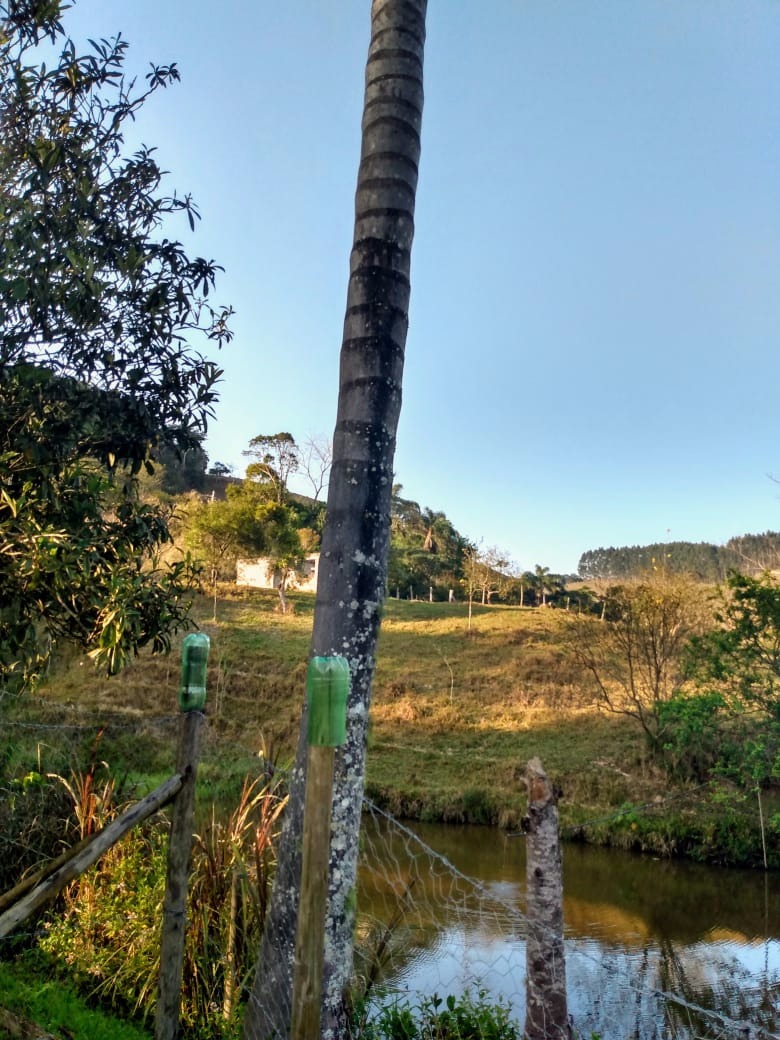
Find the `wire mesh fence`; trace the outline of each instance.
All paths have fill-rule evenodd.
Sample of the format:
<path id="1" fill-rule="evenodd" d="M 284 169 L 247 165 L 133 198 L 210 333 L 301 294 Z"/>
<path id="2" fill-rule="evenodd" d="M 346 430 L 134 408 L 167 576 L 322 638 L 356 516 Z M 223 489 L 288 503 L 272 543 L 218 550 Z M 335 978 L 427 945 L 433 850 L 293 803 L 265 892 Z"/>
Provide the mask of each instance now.
<path id="1" fill-rule="evenodd" d="M 354 959 L 355 992 L 364 995 L 366 1020 L 397 1000 L 419 1010 L 429 1000 L 472 993 L 504 1006 L 521 1029 L 525 1011 L 525 900 L 521 839 L 511 840 L 485 827 L 480 830 L 482 846 L 501 844 L 507 869 L 499 873 L 479 869 L 479 862 L 462 866 L 451 838 L 443 848 L 418 825 L 408 826 L 366 800 L 362 828 Z M 620 936 L 609 932 L 607 900 L 590 908 L 598 926 L 591 935 L 580 924 L 576 869 L 570 899 L 564 909 L 569 1007 L 577 1036 L 621 1040 L 625 1037 L 689 1040 L 731 1038 L 766 1040 L 780 1036 L 780 891 L 777 878 L 768 879 L 763 924 L 752 910 L 742 928 L 720 936 L 664 936 L 662 927 L 648 935 L 638 923 L 632 936 L 630 923 Z M 18 722 L 15 727 L 38 732 L 42 740 L 54 729 L 90 742 L 101 729 L 140 735 L 152 729 L 172 736 L 176 716 L 141 720 L 117 711 L 116 715 Z M 3 837 L 3 856 L 20 858 L 33 851 L 28 840 L 5 833 Z M 259 749 L 237 747 L 232 750 L 256 759 L 260 772 L 268 766 Z M 579 870 L 577 847 L 568 846 L 563 859 Z M 603 881 L 605 893 L 617 883 L 606 872 Z M 745 873 L 746 885 L 755 885 L 756 874 Z M 637 859 L 636 877 L 648 877 Z"/>
<path id="2" fill-rule="evenodd" d="M 355 950 L 356 980 L 376 1006 L 399 1000 L 416 1008 L 433 994 L 445 998 L 471 991 L 507 1007 L 521 1026 L 525 1015 L 525 946 L 527 931 L 522 864 L 514 857 L 514 878 L 507 871 L 487 882 L 471 877 L 409 827 L 367 802 L 365 807 L 358 897 L 359 915 Z M 777 1037 L 780 1024 L 780 942 L 765 936 L 763 941 L 678 943 L 655 936 L 585 936 L 569 925 L 565 946 L 569 1011 L 578 1036 L 598 1035 L 604 1040 L 682 1038 L 766 1040 Z M 483 842 L 502 840 L 485 829 Z"/>

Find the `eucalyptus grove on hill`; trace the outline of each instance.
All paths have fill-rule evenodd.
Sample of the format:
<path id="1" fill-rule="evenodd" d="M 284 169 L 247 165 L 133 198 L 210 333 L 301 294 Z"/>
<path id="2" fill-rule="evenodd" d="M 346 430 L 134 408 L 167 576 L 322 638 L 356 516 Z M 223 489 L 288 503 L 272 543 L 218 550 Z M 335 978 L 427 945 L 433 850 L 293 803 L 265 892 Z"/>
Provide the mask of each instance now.
<path id="1" fill-rule="evenodd" d="M 381 605 L 385 591 L 394 455 L 410 297 L 410 265 L 423 98 L 422 77 L 426 0 L 373 0 L 355 211 L 355 225 L 341 356 L 340 387 L 312 643 L 313 656 L 343 655 L 349 660 L 351 674 L 346 743 L 337 750 L 333 802 L 322 1024 L 322 1036 L 345 1036 L 343 993 L 351 971 L 356 870 L 364 776 L 368 716 Z M 274 890 L 245 1025 L 245 1037 L 255 1040 L 288 1035 L 299 887 L 306 758 L 306 716 L 304 712 Z"/>

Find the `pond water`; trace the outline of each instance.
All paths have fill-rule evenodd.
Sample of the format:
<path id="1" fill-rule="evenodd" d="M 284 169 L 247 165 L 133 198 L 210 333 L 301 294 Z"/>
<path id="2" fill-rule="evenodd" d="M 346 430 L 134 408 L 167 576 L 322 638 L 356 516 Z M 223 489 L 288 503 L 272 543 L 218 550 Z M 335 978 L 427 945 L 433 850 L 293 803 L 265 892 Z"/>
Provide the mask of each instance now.
<path id="1" fill-rule="evenodd" d="M 780 876 L 644 857 L 613 850 L 568 844 L 564 846 L 564 913 L 569 1009 L 577 1029 L 588 1038 L 594 1030 L 606 1040 L 681 1038 L 769 1037 L 780 1031 Z M 525 959 L 525 841 L 488 828 L 414 823 L 407 828 L 376 813 L 365 820 L 358 902 L 361 911 L 357 946 L 378 951 L 360 965 L 365 975 L 377 974 L 377 986 L 406 994 L 413 1003 L 422 995 L 456 995 L 479 988 L 510 1003 L 513 1016 L 522 1024 L 524 1013 Z"/>

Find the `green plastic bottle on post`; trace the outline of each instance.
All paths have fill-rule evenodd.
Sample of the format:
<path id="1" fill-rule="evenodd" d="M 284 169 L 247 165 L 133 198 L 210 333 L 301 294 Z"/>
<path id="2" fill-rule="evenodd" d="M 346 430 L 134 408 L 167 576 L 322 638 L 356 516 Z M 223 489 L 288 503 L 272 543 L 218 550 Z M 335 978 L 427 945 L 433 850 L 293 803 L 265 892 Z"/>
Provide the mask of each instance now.
<path id="1" fill-rule="evenodd" d="M 207 665 L 210 647 L 210 637 L 204 633 L 191 633 L 184 638 L 182 646 L 182 662 L 181 685 L 179 691 L 179 705 L 182 712 L 201 711 L 206 705 L 206 679 Z"/>
<path id="2" fill-rule="evenodd" d="M 306 682 L 308 711 L 308 746 L 336 747 L 345 744 L 347 701 L 350 685 L 349 662 L 340 656 L 312 657 L 309 663 Z"/>

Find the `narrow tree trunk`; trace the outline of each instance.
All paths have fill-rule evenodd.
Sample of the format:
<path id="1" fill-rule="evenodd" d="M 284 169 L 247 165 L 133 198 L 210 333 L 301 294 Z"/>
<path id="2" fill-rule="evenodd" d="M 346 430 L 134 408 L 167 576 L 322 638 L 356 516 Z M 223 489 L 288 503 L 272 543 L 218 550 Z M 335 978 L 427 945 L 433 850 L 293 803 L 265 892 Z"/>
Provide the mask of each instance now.
<path id="1" fill-rule="evenodd" d="M 558 825 L 557 795 L 538 758 L 528 762 L 524 779 L 528 790 L 528 813 L 523 825 L 527 835 L 526 893 L 528 928 L 526 955 L 526 988 L 527 1000 L 524 1040 L 570 1040 L 572 1034 L 568 1019 L 563 934 L 563 912 L 562 859 Z"/>
<path id="2" fill-rule="evenodd" d="M 353 247 L 341 359 L 340 385 L 333 463 L 322 544 L 312 647 L 313 656 L 343 655 L 349 659 L 351 675 L 346 741 L 336 754 L 321 1032 L 322 1037 L 343 1036 L 343 992 L 351 971 L 355 881 L 365 765 L 366 736 L 380 609 L 385 590 L 394 455 L 408 317 L 410 258 L 419 155 L 422 102 L 422 63 L 427 0 L 373 0 Z M 305 708 L 275 882 L 245 1027 L 247 1040 L 289 1036 L 294 945 L 296 932 L 307 746 Z"/>

